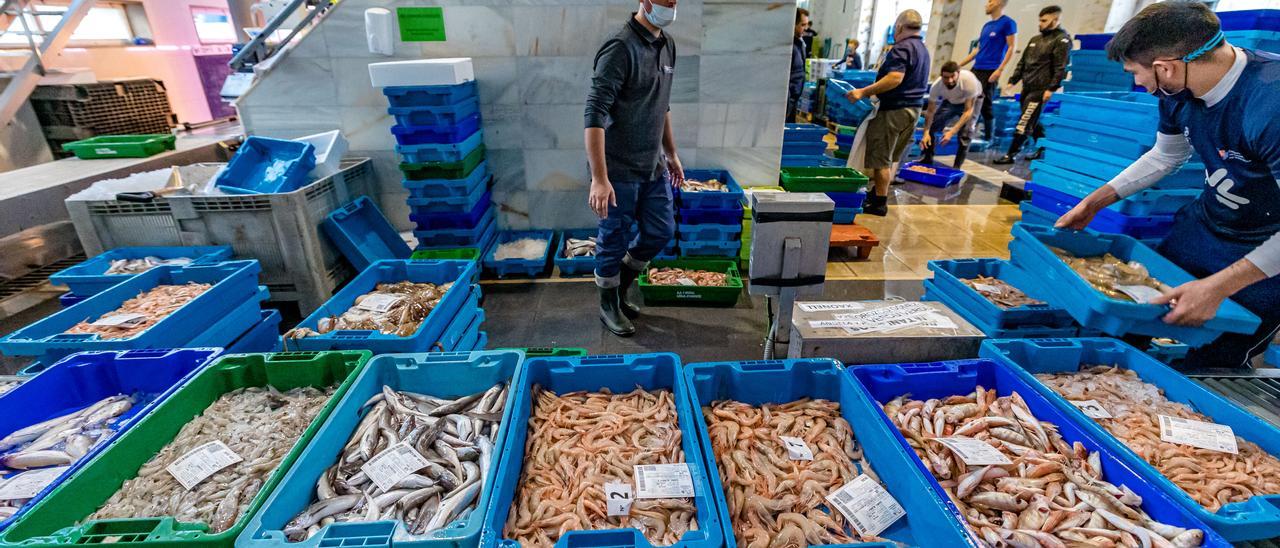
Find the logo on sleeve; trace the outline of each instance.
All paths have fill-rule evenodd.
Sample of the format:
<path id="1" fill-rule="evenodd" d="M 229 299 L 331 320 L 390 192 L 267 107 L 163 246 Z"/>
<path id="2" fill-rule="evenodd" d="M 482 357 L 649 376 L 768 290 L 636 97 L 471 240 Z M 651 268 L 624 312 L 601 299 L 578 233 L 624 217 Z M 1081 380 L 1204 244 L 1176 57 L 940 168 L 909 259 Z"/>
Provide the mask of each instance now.
<path id="1" fill-rule="evenodd" d="M 1218 152 L 1220 158 L 1228 161 L 1232 160 L 1241 162 L 1246 164 L 1250 162 L 1249 159 L 1239 152 L 1226 149 L 1219 149 Z"/>
<path id="2" fill-rule="evenodd" d="M 1230 193 L 1235 184 L 1234 180 L 1227 177 L 1227 170 L 1224 168 L 1219 168 L 1207 177 L 1206 183 L 1216 191 L 1216 199 L 1225 206 L 1233 210 L 1238 209 L 1242 205 L 1246 205 L 1250 203 L 1249 199 Z"/>

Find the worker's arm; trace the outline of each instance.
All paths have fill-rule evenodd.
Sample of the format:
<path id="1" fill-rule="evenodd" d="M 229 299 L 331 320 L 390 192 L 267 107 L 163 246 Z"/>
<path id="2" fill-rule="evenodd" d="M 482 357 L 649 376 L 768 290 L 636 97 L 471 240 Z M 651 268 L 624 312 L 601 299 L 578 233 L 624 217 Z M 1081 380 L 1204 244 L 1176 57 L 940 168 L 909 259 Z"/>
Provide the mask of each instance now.
<path id="1" fill-rule="evenodd" d="M 951 139 L 955 137 L 962 128 L 966 127 L 970 120 L 972 119 L 976 104 L 976 97 L 966 100 L 965 104 L 965 108 L 962 114 L 954 125 L 944 134 L 940 144 L 945 146 Z"/>
<path id="2" fill-rule="evenodd" d="M 1071 39 L 1065 36 L 1057 39 L 1051 44 L 1052 52 L 1052 75 L 1044 97 L 1044 101 L 1048 101 L 1050 95 L 1058 90 L 1062 82 L 1066 77 L 1066 68 L 1068 64 L 1071 47 Z"/>
<path id="3" fill-rule="evenodd" d="M 682 164 L 678 156 L 676 145 L 673 134 L 673 126 L 669 109 L 665 116 L 665 124 L 662 141 L 663 148 L 667 156 L 667 167 L 671 180 L 672 186 L 678 188 L 684 180 L 684 174 Z"/>
<path id="4" fill-rule="evenodd" d="M 865 88 L 855 89 L 851 91 L 847 94 L 848 98 L 853 102 L 890 91 L 898 87 L 902 82 L 904 78 L 904 72 L 895 72 L 887 72 L 886 75 Z"/>
<path id="5" fill-rule="evenodd" d="M 969 53 L 959 64 L 961 68 L 962 67 L 966 66 L 974 61 L 978 53 L 980 48 L 973 48 Z"/>
<path id="6" fill-rule="evenodd" d="M 1021 79 L 1023 75 L 1025 65 L 1027 61 L 1027 55 L 1025 51 L 1016 64 L 1013 72 L 1007 82 L 1007 86 L 1012 86 L 1018 83 Z"/>
<path id="7" fill-rule="evenodd" d="M 989 78 L 989 82 L 994 83 L 998 81 L 1005 68 L 1012 58 L 1015 52 L 1016 34 L 1012 34 L 1006 37 L 1007 45 L 1005 54 L 1000 65 L 992 74 Z"/>
<path id="8" fill-rule="evenodd" d="M 922 148 L 928 148 L 932 140 L 932 124 L 941 99 L 939 95 L 932 93 L 932 87 L 923 125 L 924 130 L 920 144 Z M 934 86 L 939 85 L 935 82 Z"/>
<path id="9" fill-rule="evenodd" d="M 596 55 L 591 88 L 587 97 L 584 118 L 584 139 L 591 175 L 589 206 L 601 218 L 606 218 L 610 204 L 616 206 L 616 197 L 607 170 L 605 154 L 605 127 L 618 94 L 624 84 L 630 61 L 622 41 L 611 40 L 604 44 Z"/>

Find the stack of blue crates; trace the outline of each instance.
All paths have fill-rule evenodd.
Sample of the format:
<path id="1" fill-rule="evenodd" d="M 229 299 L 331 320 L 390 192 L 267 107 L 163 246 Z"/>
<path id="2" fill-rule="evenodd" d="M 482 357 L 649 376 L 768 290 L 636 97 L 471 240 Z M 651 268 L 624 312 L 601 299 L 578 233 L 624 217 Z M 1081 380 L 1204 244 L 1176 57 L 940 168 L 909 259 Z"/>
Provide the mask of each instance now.
<path id="1" fill-rule="evenodd" d="M 858 126 L 872 111 L 874 107 L 868 99 L 862 99 L 855 103 L 848 100 L 847 93 L 852 90 L 870 84 L 870 82 L 848 81 L 837 79 L 828 79 L 826 87 L 826 114 L 829 121 L 839 124 L 851 126 Z"/>
<path id="2" fill-rule="evenodd" d="M 419 242 L 418 249 L 472 247 L 484 251 L 496 237 L 496 213 L 491 206 L 492 173 L 483 158 L 483 138 L 476 81 L 453 85 L 383 87 L 397 124 L 391 128 L 398 144 L 396 149 L 403 159 L 402 169 L 406 173 L 402 183 L 409 191 L 410 220 L 416 224 L 415 235 Z"/>
<path id="3" fill-rule="evenodd" d="M 1273 9 L 1265 10 L 1254 10 L 1228 11 L 1218 13 L 1227 41 L 1236 46 L 1249 49 L 1276 53 L 1280 53 L 1280 9 Z"/>
<path id="4" fill-rule="evenodd" d="M 784 134 L 781 167 L 819 167 L 831 164 L 834 159 L 825 155 L 827 144 L 824 139 L 828 132 L 827 128 L 816 124 L 786 124 Z"/>
<path id="5" fill-rule="evenodd" d="M 1112 34 L 1086 34 L 1076 36 L 1080 43 L 1080 48 L 1071 51 L 1068 69 L 1071 78 L 1063 83 L 1063 92 L 1130 91 L 1136 89 L 1133 75 L 1123 70 L 1123 64 L 1109 60 L 1104 49 L 1106 44 L 1111 39 Z"/>
<path id="6" fill-rule="evenodd" d="M 715 179 L 725 184 L 728 190 L 724 192 L 705 191 L 701 192 L 678 191 L 679 206 L 676 245 L 680 257 L 718 257 L 737 258 L 741 248 L 744 191 L 727 170 L 686 169 L 685 174 L 686 179 L 706 180 Z M 663 256 L 668 256 L 670 249 Z"/>

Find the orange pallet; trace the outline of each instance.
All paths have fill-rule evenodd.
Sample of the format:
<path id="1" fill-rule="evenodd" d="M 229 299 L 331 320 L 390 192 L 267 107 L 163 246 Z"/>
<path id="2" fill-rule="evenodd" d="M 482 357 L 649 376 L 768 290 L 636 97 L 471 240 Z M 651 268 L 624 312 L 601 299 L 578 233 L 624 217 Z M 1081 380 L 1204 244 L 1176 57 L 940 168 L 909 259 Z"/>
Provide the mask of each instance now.
<path id="1" fill-rule="evenodd" d="M 868 228 L 857 224 L 833 225 L 830 240 L 830 247 L 843 247 L 856 248 L 856 255 L 858 259 L 866 259 L 870 256 L 872 248 L 879 245 L 879 240 Z"/>

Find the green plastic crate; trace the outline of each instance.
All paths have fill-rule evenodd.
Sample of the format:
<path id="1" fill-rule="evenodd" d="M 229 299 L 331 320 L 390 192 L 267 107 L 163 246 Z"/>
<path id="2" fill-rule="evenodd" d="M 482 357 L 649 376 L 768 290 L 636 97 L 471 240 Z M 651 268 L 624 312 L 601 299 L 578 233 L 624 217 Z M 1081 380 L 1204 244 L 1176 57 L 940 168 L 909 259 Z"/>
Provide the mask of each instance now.
<path id="1" fill-rule="evenodd" d="M 837 149 L 833 154 L 834 157 L 838 159 L 848 159 L 850 152 Z"/>
<path id="2" fill-rule="evenodd" d="M 146 135 L 104 135 L 64 144 L 63 149 L 72 153 L 80 159 L 137 158 L 148 157 L 167 150 L 174 150 L 176 142 L 176 136 L 169 134 L 148 134 Z"/>
<path id="3" fill-rule="evenodd" d="M 526 359 L 556 357 L 583 357 L 588 355 L 588 350 L 584 348 L 556 347 L 526 347 L 522 348 L 511 348 L 502 350 L 520 350 L 524 352 Z"/>
<path id="4" fill-rule="evenodd" d="M 432 260 L 477 260 L 481 257 L 481 252 L 478 248 L 470 247 L 462 247 L 460 248 L 450 248 L 419 250 L 412 253 L 411 259 L 417 260 L 421 259 Z"/>
<path id="5" fill-rule="evenodd" d="M 844 125 L 836 124 L 836 135 L 855 135 L 857 130 L 857 126 L 848 126 Z"/>
<path id="6" fill-rule="evenodd" d="M 338 351 L 232 355 L 221 359 L 190 380 L 77 473 L 58 487 L 0 536 L 0 546 L 44 547 L 103 544 L 174 548 L 200 548 L 229 547 L 315 434 L 372 355 L 369 351 Z M 322 387 L 339 385 L 335 393 L 280 464 L 268 477 L 244 514 L 226 531 L 210 535 L 207 524 L 178 522 L 171 516 L 82 522 L 105 502 L 152 457 L 173 439 L 183 426 L 197 416 L 221 395 L 239 388 L 268 386 L 283 390 L 305 386 Z"/>
<path id="7" fill-rule="evenodd" d="M 678 259 L 665 261 L 652 261 L 648 268 L 657 268 L 668 267 L 728 273 L 728 285 L 715 287 L 651 285 L 648 281 L 648 269 L 642 273 L 639 280 L 639 287 L 646 305 L 711 306 L 721 306 L 730 307 L 736 304 L 742 291 L 743 283 L 735 259 Z"/>
<path id="8" fill-rule="evenodd" d="M 866 186 L 868 181 L 867 177 L 853 168 L 843 167 L 783 167 L 780 171 L 780 180 L 783 187 L 790 192 L 857 192 Z"/>
<path id="9" fill-rule="evenodd" d="M 441 179 L 462 179 L 467 177 L 483 160 L 485 156 L 485 145 L 480 145 L 460 161 L 456 162 L 428 162 L 418 163 L 402 162 L 399 167 L 407 179 L 414 180 Z"/>

